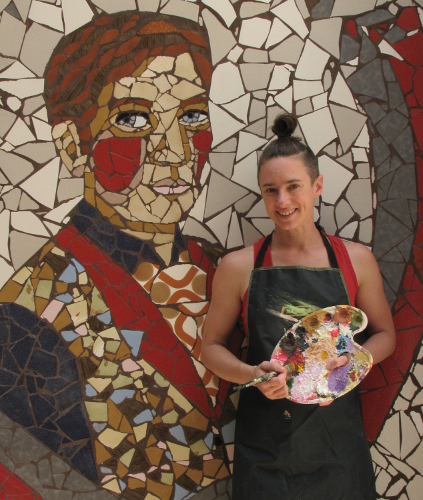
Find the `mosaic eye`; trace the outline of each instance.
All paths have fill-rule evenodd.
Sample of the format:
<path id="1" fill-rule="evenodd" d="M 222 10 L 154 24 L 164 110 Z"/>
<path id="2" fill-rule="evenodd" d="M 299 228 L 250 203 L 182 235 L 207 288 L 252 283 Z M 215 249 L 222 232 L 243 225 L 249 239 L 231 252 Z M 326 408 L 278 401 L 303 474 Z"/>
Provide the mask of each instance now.
<path id="1" fill-rule="evenodd" d="M 132 112 L 123 112 L 117 115 L 115 122 L 115 125 L 123 127 L 134 128 L 139 128 L 137 129 L 143 128 L 150 123 L 147 113 L 141 112 L 136 112 L 130 111 Z"/>
<path id="2" fill-rule="evenodd" d="M 179 118 L 179 122 L 183 124 L 190 125 L 202 124 L 203 123 L 208 120 L 208 114 L 202 110 L 188 110 Z"/>

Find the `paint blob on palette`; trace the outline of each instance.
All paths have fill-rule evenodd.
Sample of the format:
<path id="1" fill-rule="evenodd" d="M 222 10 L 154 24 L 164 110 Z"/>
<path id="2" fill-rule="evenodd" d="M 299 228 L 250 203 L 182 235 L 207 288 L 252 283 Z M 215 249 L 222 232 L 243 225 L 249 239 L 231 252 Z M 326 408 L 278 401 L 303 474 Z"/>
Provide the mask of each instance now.
<path id="1" fill-rule="evenodd" d="M 354 388 L 361 382 L 371 369 L 373 361 L 370 353 L 354 341 L 354 336 L 364 330 L 367 325 L 367 317 L 361 310 L 348 305 L 338 305 L 316 311 L 304 317 L 284 334 L 274 349 L 271 360 L 283 363 L 288 372 L 289 399 L 295 402 L 305 404 L 312 404 L 330 401 L 345 394 Z M 349 361 L 346 365 L 329 371 L 326 367 L 327 362 L 343 354 L 348 354 Z"/>

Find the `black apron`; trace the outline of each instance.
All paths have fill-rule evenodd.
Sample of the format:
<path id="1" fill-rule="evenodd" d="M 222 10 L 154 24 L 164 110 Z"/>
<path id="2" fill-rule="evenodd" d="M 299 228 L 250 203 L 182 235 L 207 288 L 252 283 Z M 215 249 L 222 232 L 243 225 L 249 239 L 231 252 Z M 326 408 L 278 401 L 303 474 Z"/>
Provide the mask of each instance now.
<path id="1" fill-rule="evenodd" d="M 233 490 L 233 500 L 344 500 L 374 500 L 376 496 L 373 466 L 362 420 L 358 391 L 354 390 L 339 398 L 326 407 L 315 404 L 298 404 L 285 399 L 273 401 L 268 399 L 254 386 L 241 391 L 236 421 Z M 270 358 L 274 348 L 285 330 L 293 324 L 280 317 L 280 313 L 299 318 L 317 309 L 340 304 L 350 304 L 346 286 L 334 252 L 327 238 L 322 234 L 330 262 L 331 268 L 283 267 L 261 268 L 265 253 L 270 243 L 271 235 L 266 238 L 258 254 L 250 281 L 247 306 L 248 345 L 247 364 L 256 365 Z"/>

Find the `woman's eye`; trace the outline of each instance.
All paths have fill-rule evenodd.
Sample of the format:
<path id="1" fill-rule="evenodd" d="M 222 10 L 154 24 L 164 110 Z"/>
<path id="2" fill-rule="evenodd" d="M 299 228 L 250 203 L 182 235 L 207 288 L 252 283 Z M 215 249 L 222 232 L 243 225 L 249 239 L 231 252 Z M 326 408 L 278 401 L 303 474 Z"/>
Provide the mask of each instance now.
<path id="1" fill-rule="evenodd" d="M 118 114 L 116 119 L 115 124 L 122 127 L 135 128 L 142 128 L 149 124 L 149 119 L 147 113 L 135 112 L 124 112 L 119 114 Z"/>
<path id="2" fill-rule="evenodd" d="M 183 124 L 189 125 L 193 125 L 202 123 L 208 120 L 208 115 L 206 112 L 198 110 L 190 110 L 186 112 L 179 118 L 179 122 Z"/>

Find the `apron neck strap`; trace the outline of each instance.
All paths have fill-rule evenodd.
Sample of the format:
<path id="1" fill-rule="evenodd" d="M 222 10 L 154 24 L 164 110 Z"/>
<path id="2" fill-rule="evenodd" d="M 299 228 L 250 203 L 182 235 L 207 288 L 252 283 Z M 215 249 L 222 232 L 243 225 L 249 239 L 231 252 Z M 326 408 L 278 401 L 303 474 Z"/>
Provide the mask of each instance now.
<path id="1" fill-rule="evenodd" d="M 316 228 L 318 229 L 321 236 L 327 252 L 331 268 L 339 269 L 339 265 L 334 251 L 328 239 L 325 235 L 320 225 L 316 224 Z M 262 266 L 265 254 L 270 245 L 273 233 L 273 230 L 265 239 L 262 244 L 255 260 L 254 269 L 260 268 Z"/>

